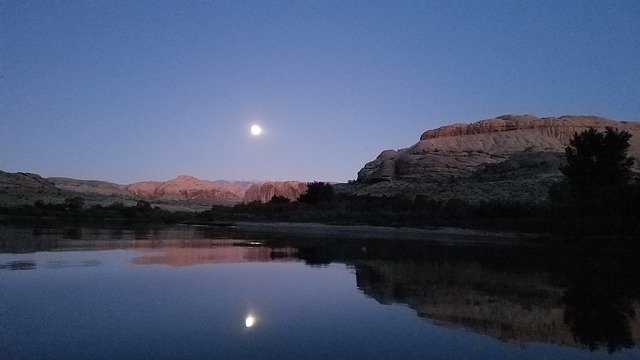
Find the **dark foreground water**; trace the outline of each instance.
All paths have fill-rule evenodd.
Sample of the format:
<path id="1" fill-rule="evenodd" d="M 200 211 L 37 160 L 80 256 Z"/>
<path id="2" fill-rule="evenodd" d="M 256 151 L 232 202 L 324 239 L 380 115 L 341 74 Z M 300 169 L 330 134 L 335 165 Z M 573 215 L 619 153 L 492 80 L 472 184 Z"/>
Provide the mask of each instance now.
<path id="1" fill-rule="evenodd" d="M 491 243 L 434 238 L 410 241 L 274 235 L 201 227 L 122 229 L 36 229 L 0 228 L 0 359 L 472 359 L 590 359 L 639 359 L 640 324 L 638 320 L 640 276 L 637 254 L 626 250 L 573 248 Z"/>

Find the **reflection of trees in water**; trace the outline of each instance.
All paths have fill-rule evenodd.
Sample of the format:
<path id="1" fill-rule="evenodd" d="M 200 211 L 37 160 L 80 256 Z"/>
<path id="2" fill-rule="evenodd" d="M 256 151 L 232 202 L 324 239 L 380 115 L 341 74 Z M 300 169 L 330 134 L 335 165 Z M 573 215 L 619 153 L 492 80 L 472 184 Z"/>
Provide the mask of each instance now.
<path id="1" fill-rule="evenodd" d="M 608 249 L 579 251 L 576 246 L 570 249 L 559 247 L 496 246 L 489 244 L 468 244 L 451 246 L 415 241 L 338 239 L 264 238 L 262 234 L 237 234 L 228 229 L 197 227 L 146 228 L 139 227 L 131 229 L 52 229 L 34 230 L 15 228 L 6 238 L 22 239 L 18 241 L 0 240 L 0 250 L 7 252 L 28 252 L 70 247 L 77 248 L 77 243 L 66 239 L 82 238 L 87 249 L 97 248 L 148 247 L 209 248 L 231 239 L 259 239 L 271 249 L 260 258 L 266 261 L 300 258 L 310 265 L 321 265 L 338 262 L 354 265 L 358 288 L 382 304 L 403 303 L 415 308 L 419 315 L 447 325 L 464 326 L 474 331 L 500 339 L 524 342 L 546 342 L 570 345 L 583 344 L 591 349 L 607 348 L 611 352 L 633 346 L 640 340 L 640 324 L 636 318 L 640 295 L 640 265 L 638 248 L 625 252 Z M 15 262 L 0 265 L 0 270 L 27 270 L 35 268 L 35 264 Z M 187 262 L 200 262 L 203 251 L 195 251 L 197 259 L 186 255 Z M 218 259 L 218 254 L 213 254 L 204 260 Z M 245 258 L 255 260 L 256 256 Z"/>
<path id="2" fill-rule="evenodd" d="M 566 305 L 564 317 L 566 323 L 570 328 L 576 341 L 586 345 L 592 350 L 605 346 L 611 352 L 630 347 L 635 345 L 629 326 L 629 318 L 635 317 L 635 312 L 629 299 L 604 289 L 589 287 L 569 289 L 563 298 Z"/>
<path id="3" fill-rule="evenodd" d="M 150 239 L 151 237 L 151 229 L 147 227 L 140 227 L 140 226 L 134 228 L 134 239 L 138 240 L 145 239 Z"/>
<path id="4" fill-rule="evenodd" d="M 635 319 L 636 313 L 632 302 L 640 296 L 638 280 L 640 273 L 636 257 L 629 255 L 620 255 L 610 258 L 605 256 L 588 256 L 571 261 L 571 266 L 567 274 L 567 289 L 562 300 L 566 307 L 564 317 L 565 322 L 570 328 L 575 340 L 587 346 L 592 350 L 605 347 L 611 352 L 634 346 L 635 342 L 630 326 L 630 321 Z"/>
<path id="5" fill-rule="evenodd" d="M 4 264 L 0 264 L 0 269 L 13 270 L 32 270 L 36 268 L 36 263 L 32 261 L 26 260 L 20 260 L 16 261 L 12 261 L 8 263 Z"/>
<path id="6" fill-rule="evenodd" d="M 403 303 L 415 308 L 419 315 L 442 323 L 465 327 L 504 340 L 553 342 L 569 345 L 581 344 L 592 350 L 606 348 L 611 352 L 634 346 L 640 335 L 640 329 L 635 318 L 635 302 L 640 296 L 639 286 L 640 273 L 636 255 L 607 249 L 580 251 L 575 248 L 532 248 L 528 249 L 483 247 L 452 247 L 422 246 L 416 243 L 402 246 L 379 243 L 352 243 L 343 245 L 334 243 L 329 246 L 307 247 L 298 254 L 310 264 L 324 264 L 336 261 L 355 264 L 357 287 L 382 304 Z M 368 251 L 360 251 L 364 245 Z"/>

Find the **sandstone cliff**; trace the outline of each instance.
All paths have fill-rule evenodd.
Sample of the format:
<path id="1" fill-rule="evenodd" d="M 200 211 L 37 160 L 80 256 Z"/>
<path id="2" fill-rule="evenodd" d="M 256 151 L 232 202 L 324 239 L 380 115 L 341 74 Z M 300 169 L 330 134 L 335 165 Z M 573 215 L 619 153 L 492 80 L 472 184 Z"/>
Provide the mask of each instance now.
<path id="1" fill-rule="evenodd" d="M 80 195 L 85 198 L 88 205 L 99 204 L 105 205 L 117 202 L 122 202 L 129 205 L 135 204 L 138 200 L 143 199 L 171 210 L 204 210 L 215 204 L 233 205 L 242 202 L 245 192 L 253 183 L 244 181 L 229 181 L 221 180 L 215 181 L 201 180 L 191 176 L 180 176 L 170 181 L 147 181 L 123 185 L 97 180 L 82 180 L 60 177 L 44 178 L 37 174 L 25 173 L 9 173 L 0 171 L 0 206 L 13 206 L 23 204 L 31 204 L 38 200 L 55 203 L 62 202 L 67 198 Z"/>
<path id="2" fill-rule="evenodd" d="M 191 176 L 182 175 L 172 180 L 166 181 L 146 181 L 122 186 L 124 190 L 133 195 L 148 198 L 168 198 L 173 199 L 177 198 L 190 199 L 194 198 L 205 199 L 214 199 L 230 203 L 237 203 L 241 201 L 245 191 L 251 183 L 245 182 L 213 181 L 201 180 Z"/>
<path id="3" fill-rule="evenodd" d="M 358 184 L 351 186 L 340 186 L 337 190 L 360 194 L 382 195 L 405 194 L 425 194 L 435 198 L 446 198 L 459 197 L 474 200 L 493 198 L 512 198 L 537 200 L 545 196 L 547 187 L 560 177 L 559 166 L 564 159 L 563 152 L 573 134 L 591 127 L 602 130 L 609 126 L 632 133 L 630 155 L 640 159 L 640 122 L 620 122 L 594 116 L 564 116 L 557 118 L 539 118 L 529 115 L 505 115 L 494 119 L 483 120 L 470 124 L 455 124 L 424 132 L 416 144 L 408 148 L 397 150 L 385 150 L 373 161 L 368 163 L 358 172 Z M 640 172 L 640 165 L 637 161 L 633 169 Z"/>
<path id="4" fill-rule="evenodd" d="M 267 202 L 274 196 L 282 196 L 294 201 L 303 193 L 307 190 L 307 182 L 291 181 L 285 181 L 283 182 L 266 182 L 254 184 L 246 190 L 243 201 L 246 203 L 254 201 Z"/>

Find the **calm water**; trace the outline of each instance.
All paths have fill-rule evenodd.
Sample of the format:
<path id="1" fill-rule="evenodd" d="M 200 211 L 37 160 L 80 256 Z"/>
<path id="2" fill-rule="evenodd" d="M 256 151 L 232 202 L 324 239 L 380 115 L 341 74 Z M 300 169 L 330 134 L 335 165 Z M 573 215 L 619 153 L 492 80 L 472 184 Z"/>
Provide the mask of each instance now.
<path id="1" fill-rule="evenodd" d="M 582 359 L 640 359 L 640 323 L 636 316 L 640 307 L 640 271 L 635 252 L 600 249 L 596 251 L 538 246 L 521 246 L 466 242 L 376 240 L 277 236 L 221 229 L 183 227 L 147 229 L 52 229 L 0 228 L 0 359 L 179 359 L 427 359 Z"/>

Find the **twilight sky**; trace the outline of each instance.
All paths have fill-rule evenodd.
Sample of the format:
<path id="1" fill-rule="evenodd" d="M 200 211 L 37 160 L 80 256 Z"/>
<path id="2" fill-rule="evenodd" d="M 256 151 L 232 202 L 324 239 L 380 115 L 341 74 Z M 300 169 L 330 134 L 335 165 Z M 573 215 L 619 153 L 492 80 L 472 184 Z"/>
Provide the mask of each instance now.
<path id="1" fill-rule="evenodd" d="M 42 175 L 106 180 L 121 183 L 152 179 L 167 180 L 186 173 L 203 179 L 344 181 L 355 178 L 358 170 L 385 149 L 407 147 L 417 142 L 422 131 L 455 122 L 471 122 L 508 113 L 529 113 L 540 116 L 575 114 L 599 115 L 618 120 L 640 119 L 640 1 L 417 1 L 413 2 L 267 1 L 174 2 L 170 1 L 84 1 L 72 2 L 0 0 L 0 170 L 36 172 Z M 252 137 L 248 129 L 254 122 L 264 127 L 262 136 Z"/>

